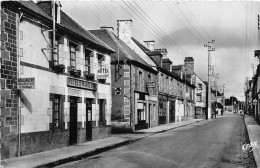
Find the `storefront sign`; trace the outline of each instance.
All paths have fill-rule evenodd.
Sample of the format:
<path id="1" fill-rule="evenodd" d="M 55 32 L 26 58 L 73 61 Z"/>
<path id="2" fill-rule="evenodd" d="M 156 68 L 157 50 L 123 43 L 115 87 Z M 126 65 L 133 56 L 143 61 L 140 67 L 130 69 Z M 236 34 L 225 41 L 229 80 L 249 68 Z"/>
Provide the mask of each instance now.
<path id="1" fill-rule="evenodd" d="M 35 89 L 35 78 L 34 77 L 32 78 L 19 78 L 18 81 L 18 89 Z"/>
<path id="2" fill-rule="evenodd" d="M 147 87 L 150 88 L 155 88 L 156 85 L 155 82 L 147 82 Z"/>
<path id="3" fill-rule="evenodd" d="M 101 67 L 103 68 L 99 68 L 97 72 L 97 79 L 107 79 L 109 76 L 109 69 L 106 67 Z"/>
<path id="4" fill-rule="evenodd" d="M 95 90 L 97 89 L 97 84 L 95 83 L 93 83 L 86 81 L 81 80 L 70 78 L 68 76 L 67 81 L 67 85 L 70 87 L 75 87 L 84 89 Z"/>

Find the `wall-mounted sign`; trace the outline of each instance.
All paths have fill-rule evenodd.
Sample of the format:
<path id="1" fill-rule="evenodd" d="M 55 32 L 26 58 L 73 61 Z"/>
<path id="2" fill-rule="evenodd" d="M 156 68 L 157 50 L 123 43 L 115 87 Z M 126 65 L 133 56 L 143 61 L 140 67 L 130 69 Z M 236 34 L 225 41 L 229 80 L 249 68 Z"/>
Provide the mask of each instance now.
<path id="1" fill-rule="evenodd" d="M 32 78 L 18 78 L 18 89 L 35 89 L 35 78 L 34 77 Z"/>
<path id="2" fill-rule="evenodd" d="M 95 90 L 97 89 L 97 84 L 95 83 L 90 82 L 82 80 L 80 80 L 68 77 L 67 80 L 67 85 L 70 87 L 75 87 L 84 89 Z"/>
<path id="3" fill-rule="evenodd" d="M 106 67 L 102 67 L 98 69 L 97 74 L 97 79 L 107 79 L 109 76 L 109 69 Z"/>
<path id="4" fill-rule="evenodd" d="M 155 82 L 147 82 L 147 87 L 150 88 L 155 88 L 156 86 Z"/>
<path id="5" fill-rule="evenodd" d="M 115 94 L 121 94 L 121 88 L 115 88 Z"/>

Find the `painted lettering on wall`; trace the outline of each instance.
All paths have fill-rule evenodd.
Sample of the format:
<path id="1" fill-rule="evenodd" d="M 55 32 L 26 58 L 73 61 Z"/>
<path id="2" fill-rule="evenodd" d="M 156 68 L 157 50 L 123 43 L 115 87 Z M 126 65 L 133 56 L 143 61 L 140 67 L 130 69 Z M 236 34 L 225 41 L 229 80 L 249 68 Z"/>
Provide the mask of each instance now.
<path id="1" fill-rule="evenodd" d="M 76 79 L 70 78 L 68 76 L 67 81 L 67 85 L 70 87 L 75 87 L 85 89 L 96 90 L 97 88 L 97 84 L 95 83 L 90 82 Z"/>

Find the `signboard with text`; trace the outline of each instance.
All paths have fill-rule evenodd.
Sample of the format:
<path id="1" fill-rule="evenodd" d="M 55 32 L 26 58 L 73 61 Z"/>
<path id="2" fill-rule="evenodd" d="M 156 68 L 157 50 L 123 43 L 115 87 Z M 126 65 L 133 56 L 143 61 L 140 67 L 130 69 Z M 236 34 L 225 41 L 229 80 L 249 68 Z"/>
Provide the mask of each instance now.
<path id="1" fill-rule="evenodd" d="M 97 84 L 95 83 L 90 82 L 82 80 L 72 78 L 68 77 L 67 80 L 67 85 L 70 87 L 75 87 L 83 89 L 96 90 L 97 88 Z"/>
<path id="2" fill-rule="evenodd" d="M 35 89 L 35 78 L 33 77 L 31 78 L 18 78 L 18 89 Z"/>
<path id="3" fill-rule="evenodd" d="M 97 74 L 97 79 L 107 79 L 109 76 L 109 71 L 108 67 L 102 67 L 98 69 Z"/>

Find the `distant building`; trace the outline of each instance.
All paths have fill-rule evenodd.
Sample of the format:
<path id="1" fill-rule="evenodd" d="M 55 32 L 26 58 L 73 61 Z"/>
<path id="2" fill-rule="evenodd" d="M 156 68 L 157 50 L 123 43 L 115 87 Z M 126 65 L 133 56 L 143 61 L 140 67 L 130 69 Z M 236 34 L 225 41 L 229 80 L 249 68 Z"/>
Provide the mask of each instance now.
<path id="1" fill-rule="evenodd" d="M 120 39 L 119 40 L 112 30 L 104 27 L 100 30 L 91 30 L 90 32 L 105 42 L 112 48 L 118 52 L 114 53 L 111 58 L 112 86 L 112 132 L 131 132 L 136 130 L 148 128 L 158 126 L 158 73 L 156 69 L 151 68 L 151 66 L 146 62 L 135 52 L 127 45 Z"/>

